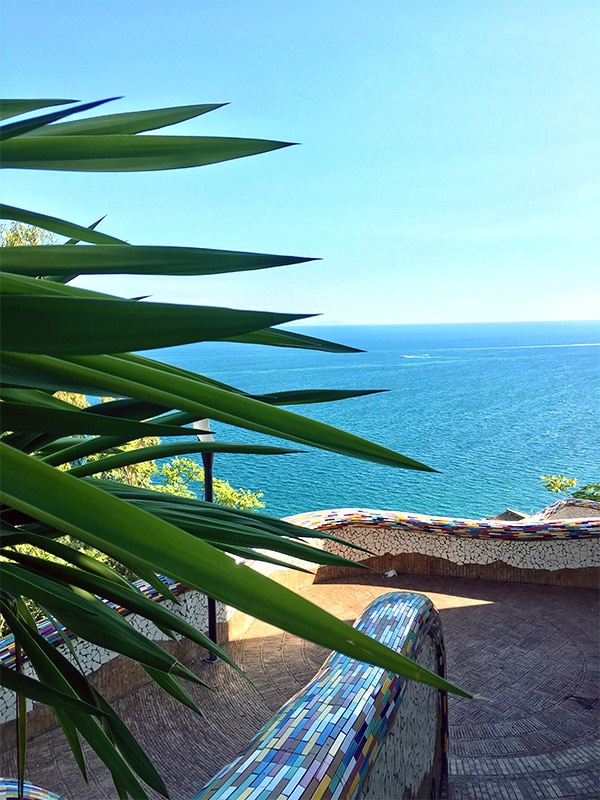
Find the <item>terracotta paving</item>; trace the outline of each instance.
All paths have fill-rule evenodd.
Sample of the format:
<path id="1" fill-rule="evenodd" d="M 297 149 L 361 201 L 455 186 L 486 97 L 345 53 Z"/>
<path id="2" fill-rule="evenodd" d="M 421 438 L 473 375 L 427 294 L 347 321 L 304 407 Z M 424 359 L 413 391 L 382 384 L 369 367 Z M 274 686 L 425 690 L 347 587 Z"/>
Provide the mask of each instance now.
<path id="1" fill-rule="evenodd" d="M 476 701 L 450 697 L 450 740 L 448 800 L 520 800 L 560 798 L 600 798 L 598 592 L 588 590 L 416 576 L 383 577 L 373 574 L 359 583 L 351 579 L 315 585 L 302 593 L 351 622 L 371 599 L 384 592 L 402 587 L 427 593 L 438 607 L 443 621 L 448 658 L 448 678 L 479 695 Z M 325 650 L 255 621 L 244 639 L 228 645 L 232 655 L 252 679 L 252 684 L 221 663 L 210 665 L 197 658 L 191 665 L 213 688 L 189 690 L 205 712 L 201 719 L 164 696 L 150 684 L 115 704 L 151 756 L 175 800 L 187 800 L 224 764 L 231 760 L 278 707 L 307 682 L 324 660 Z M 28 779 L 62 794 L 66 800 L 117 800 L 108 773 L 92 754 L 89 759 L 89 784 L 80 777 L 61 732 L 52 731 L 32 739 L 28 753 Z M 0 754 L 0 773 L 14 775 L 14 751 Z"/>

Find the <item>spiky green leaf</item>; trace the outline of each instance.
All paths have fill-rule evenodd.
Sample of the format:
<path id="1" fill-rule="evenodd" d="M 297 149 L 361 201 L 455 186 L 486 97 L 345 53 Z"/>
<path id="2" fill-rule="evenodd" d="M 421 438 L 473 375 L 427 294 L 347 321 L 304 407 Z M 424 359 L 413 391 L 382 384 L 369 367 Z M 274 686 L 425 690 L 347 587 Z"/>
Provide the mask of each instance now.
<path id="1" fill-rule="evenodd" d="M 166 127 L 191 119 L 222 107 L 227 104 L 206 104 L 164 108 L 138 112 L 128 112 L 99 116 L 87 119 L 54 124 L 49 128 L 34 131 L 28 136 L 62 135 L 136 134 Z"/>
<path id="2" fill-rule="evenodd" d="M 415 678 L 439 688 L 469 696 L 467 693 L 339 620 L 295 593 L 281 586 L 185 532 L 85 483 L 7 447 L 0 442 L 7 473 L 2 485 L 3 502 L 93 546 L 99 546 L 115 557 L 135 553 L 158 571 L 163 570 L 186 585 L 295 634 L 363 661 L 368 661 L 396 673 Z M 115 525 L 120 533 L 117 541 L 114 535 Z"/>
<path id="3" fill-rule="evenodd" d="M 35 226 L 60 235 L 95 244 L 123 244 L 122 240 L 96 231 L 91 227 L 86 227 L 48 215 L 0 203 L 0 218 L 12 220 Z"/>
<path id="4" fill-rule="evenodd" d="M 236 333 L 284 323 L 302 318 L 298 315 L 159 303 L 138 303 L 133 301 L 89 298 L 17 296 L 0 295 L 0 321 L 3 346 L 8 351 L 27 353 L 62 354 L 89 354 L 116 353 L 132 350 L 151 349 L 207 340 L 216 341 Z M 84 329 L 86 336 L 80 335 Z"/>
<path id="5" fill-rule="evenodd" d="M 58 105 L 63 105 L 77 102 L 76 100 L 68 99 L 0 99 L 0 119 L 6 119 L 43 108 Z"/>
<path id="6" fill-rule="evenodd" d="M 301 263 L 313 260 L 309 258 L 185 247 L 145 246 L 107 244 L 100 247 L 67 247 L 56 245 L 33 247 L 7 247 L 2 253 L 2 267 L 4 271 L 33 277 L 59 274 L 63 272 L 75 272 L 82 275 L 96 274 L 181 275 L 209 275 L 262 269 Z"/>
<path id="7" fill-rule="evenodd" d="M 5 141 L 16 137 L 23 136 L 28 133 L 46 126 L 55 121 L 79 112 L 86 111 L 117 98 L 111 98 L 83 104 L 72 108 L 50 113 L 29 119 L 0 126 L 0 141 Z"/>
<path id="8" fill-rule="evenodd" d="M 176 169 L 201 166 L 259 154 L 289 146 L 292 143 L 238 138 L 142 135 L 138 136 L 101 134 L 78 136 L 17 137 L 8 141 L 3 146 L 1 167 L 8 168 L 98 172 L 125 172 Z"/>

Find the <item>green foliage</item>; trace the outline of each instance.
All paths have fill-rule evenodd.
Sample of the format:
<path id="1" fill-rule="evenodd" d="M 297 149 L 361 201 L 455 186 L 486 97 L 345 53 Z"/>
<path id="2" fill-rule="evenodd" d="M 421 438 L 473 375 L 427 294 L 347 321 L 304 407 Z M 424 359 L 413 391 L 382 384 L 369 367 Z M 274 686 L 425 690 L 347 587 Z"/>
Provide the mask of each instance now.
<path id="1" fill-rule="evenodd" d="M 89 408 L 89 403 L 85 395 L 72 392 L 68 392 L 58 391 L 53 395 L 57 398 L 78 408 L 82 409 Z"/>
<path id="2" fill-rule="evenodd" d="M 204 484 L 204 469 L 189 457 L 176 457 L 159 464 L 155 460 L 150 459 L 97 473 L 98 478 L 116 481 L 133 487 L 149 489 L 170 495 L 194 499 L 202 493 Z M 263 508 L 265 504 L 261 502 L 262 492 L 253 492 L 243 489 L 234 489 L 225 479 L 213 478 L 214 501 L 220 505 L 247 510 Z M 140 450 L 146 455 L 151 448 L 158 445 L 159 440 L 153 436 L 127 443 L 116 450 L 120 453 L 130 453 Z M 94 454 L 88 457 L 91 463 L 102 459 L 102 454 Z"/>
<path id="3" fill-rule="evenodd" d="M 577 479 L 573 478 L 568 478 L 562 474 L 549 474 L 540 476 L 540 479 L 543 483 L 548 491 L 555 493 L 571 493 L 568 491 L 577 485 Z"/>
<path id="4" fill-rule="evenodd" d="M 303 538 L 304 530 L 269 517 L 138 486 L 98 479 L 97 475 L 143 462 L 195 453 L 290 454 L 290 448 L 231 442 L 194 443 L 190 423 L 206 417 L 256 432 L 393 467 L 432 472 L 417 460 L 280 407 L 343 398 L 371 392 L 314 390 L 257 395 L 128 351 L 206 340 L 230 340 L 340 352 L 349 348 L 271 327 L 294 318 L 289 315 L 139 302 L 66 286 L 77 274 L 205 275 L 302 263 L 304 258 L 266 254 L 130 245 L 79 224 L 3 204 L 1 217 L 69 237 L 65 245 L 6 247 L 2 255 L 2 381 L 0 392 L 3 408 L 1 525 L 2 587 L 0 611 L 36 671 L 36 681 L 10 680 L 10 686 L 23 695 L 47 700 L 54 709 L 80 768 L 85 772 L 82 736 L 109 768 L 118 798 L 147 798 L 142 783 L 165 795 L 166 787 L 116 713 L 79 670 L 39 636 L 26 602 L 34 602 L 82 638 L 137 661 L 162 688 L 190 707 L 196 708 L 179 681 L 198 679 L 171 655 L 139 634 L 101 598 L 118 603 L 156 623 L 164 631 L 187 636 L 228 660 L 224 652 L 173 613 L 147 599 L 122 574 L 79 548 L 98 549 L 131 574 L 149 581 L 165 596 L 170 595 L 156 574 L 166 574 L 199 591 L 304 638 L 437 687 L 466 694 L 243 564 L 236 564 L 231 555 L 253 557 L 258 549 L 279 562 L 289 557 L 324 564 L 347 564 L 345 560 L 312 547 Z M 243 139 L 142 134 L 212 110 L 209 105 L 94 117 L 74 123 L 59 121 L 98 102 L 44 113 L 0 126 L 3 168 L 91 171 L 129 171 L 189 167 L 277 150 L 286 143 Z M 71 100 L 3 101 L 3 119 Z M 76 408 L 55 392 L 117 397 L 89 408 Z M 135 446 L 130 442 L 167 437 L 167 443 Z M 21 544 L 37 548 L 42 554 L 19 551 Z M 21 716 L 19 742 L 24 740 Z"/>
<path id="5" fill-rule="evenodd" d="M 49 245 L 55 243 L 56 238 L 53 234 L 38 227 L 29 225 L 22 222 L 14 221 L 9 224 L 4 224 L 0 226 L 0 247 L 34 246 Z"/>
<path id="6" fill-rule="evenodd" d="M 104 453 L 92 453 L 83 460 L 83 464 L 97 465 L 99 470 L 96 474 L 98 478 L 105 480 L 113 480 L 131 486 L 143 488 L 151 488 L 152 480 L 158 472 L 156 464 L 153 460 L 149 459 L 111 469 L 103 469 L 102 465 L 108 461 Z M 137 452 L 144 454 L 147 448 L 158 445 L 160 440 L 155 437 L 144 437 L 144 438 L 125 443 L 122 446 L 109 451 L 110 455 Z M 62 465 L 71 470 L 74 465 Z"/>
<path id="7" fill-rule="evenodd" d="M 568 494 L 570 497 L 578 499 L 586 499 L 600 502 L 600 483 L 587 484 L 574 491 L 569 491 L 576 487 L 578 482 L 576 478 L 569 478 L 562 474 L 550 474 L 539 477 L 544 484 L 546 489 L 551 492 L 561 494 Z"/>
<path id="8" fill-rule="evenodd" d="M 203 487 L 204 483 L 204 469 L 190 458 L 182 457 L 177 457 L 156 467 L 157 473 L 161 481 L 158 485 L 154 484 L 154 488 L 172 495 L 189 498 L 194 498 L 199 493 L 193 489 L 194 484 Z M 264 508 L 265 504 L 261 500 L 263 492 L 253 492 L 247 489 L 234 489 L 227 481 L 216 478 L 213 481 L 214 501 L 221 505 L 249 511 L 258 508 Z M 151 486 L 155 480 L 151 480 Z"/>
<path id="9" fill-rule="evenodd" d="M 576 491 L 572 493 L 572 497 L 579 499 L 586 499 L 600 502 L 600 483 L 596 483 L 594 484 L 586 484 Z"/>

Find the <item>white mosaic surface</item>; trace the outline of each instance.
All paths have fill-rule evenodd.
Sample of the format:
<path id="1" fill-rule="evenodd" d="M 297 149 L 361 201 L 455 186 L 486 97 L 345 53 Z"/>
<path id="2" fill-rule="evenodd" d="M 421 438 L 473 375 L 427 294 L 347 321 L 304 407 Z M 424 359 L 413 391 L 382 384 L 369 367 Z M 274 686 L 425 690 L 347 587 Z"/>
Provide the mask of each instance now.
<path id="1" fill-rule="evenodd" d="M 497 540 L 461 538 L 445 534 L 426 534 L 403 531 L 384 526 L 344 525 L 334 531 L 336 535 L 371 551 L 376 556 L 388 554 L 396 555 L 413 553 L 443 558 L 455 564 L 487 564 L 499 561 L 518 568 L 556 570 L 600 566 L 600 538 L 553 540 Z M 352 560 L 360 560 L 367 555 L 350 547 L 326 540 L 323 548 Z"/>
<path id="2" fill-rule="evenodd" d="M 412 681 L 407 681 L 395 720 L 383 741 L 380 751 L 363 784 L 363 788 L 355 800 L 381 800 L 385 798 L 421 798 L 420 788 L 425 779 L 428 784 L 433 770 L 438 741 L 441 710 L 438 691 L 432 687 Z M 416 662 L 432 672 L 437 671 L 437 648 L 431 637 L 425 637 Z"/>

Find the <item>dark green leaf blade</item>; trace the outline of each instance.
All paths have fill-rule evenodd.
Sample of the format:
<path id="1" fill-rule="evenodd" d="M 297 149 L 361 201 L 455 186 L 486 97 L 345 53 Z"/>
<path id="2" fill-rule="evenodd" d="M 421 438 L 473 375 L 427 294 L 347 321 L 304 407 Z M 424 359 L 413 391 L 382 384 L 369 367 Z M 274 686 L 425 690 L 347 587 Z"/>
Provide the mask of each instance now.
<path id="1" fill-rule="evenodd" d="M 31 136 L 61 135 L 136 134 L 162 128 L 188 120 L 223 107 L 225 103 L 217 104 L 203 104 L 164 108 L 147 111 L 131 112 L 99 116 L 88 119 L 55 124 L 46 129 L 39 129 L 27 135 Z"/>
<path id="2" fill-rule="evenodd" d="M 94 274 L 181 275 L 210 275 L 270 268 L 308 262 L 312 258 L 183 247 L 155 246 L 141 246 L 108 244 L 101 247 L 67 247 L 56 245 L 5 248 L 2 254 L 2 267 L 4 271 L 34 277 L 42 275 L 49 276 L 66 272 L 89 275 Z"/>
<path id="3" fill-rule="evenodd" d="M 0 295 L 14 295 L 44 297 L 65 297 L 85 299 L 106 298 L 114 300 L 122 298 L 77 287 L 64 285 L 60 280 L 61 275 L 53 275 L 48 279 L 41 280 L 39 276 L 32 276 L 6 272 L 0 272 Z"/>
<path id="4" fill-rule="evenodd" d="M 80 434 L 97 435 L 123 436 L 133 439 L 151 436 L 155 437 L 168 436 L 194 436 L 194 431 L 190 429 L 152 423 L 140 423 L 120 418 L 108 417 L 87 413 L 76 408 L 69 410 L 56 409 L 21 403 L 3 402 L 1 409 L 1 421 L 3 430 L 40 433 L 49 432 L 56 436 Z"/>
<path id="5" fill-rule="evenodd" d="M 96 385 L 97 392 L 132 397 L 193 413 L 199 418 L 208 418 L 326 450 L 386 465 L 429 472 L 436 470 L 390 449 L 329 425 L 216 387 L 200 377 L 183 377 L 170 369 L 163 370 L 162 365 L 149 359 L 131 355 L 113 356 L 74 356 L 60 360 L 45 356 L 35 356 L 5 352 L 3 370 L 15 370 L 27 381 L 28 375 L 35 374 L 36 380 L 78 382 Z"/>
<path id="6" fill-rule="evenodd" d="M 297 315 L 247 311 L 160 303 L 138 303 L 133 301 L 89 298 L 45 297 L 4 295 L 0 295 L 0 321 L 3 346 L 6 350 L 15 352 L 53 354 L 98 354 L 151 349 L 208 340 L 219 340 L 237 332 L 252 330 L 301 318 Z"/>
<path id="7" fill-rule="evenodd" d="M 7 688 L 36 702 L 42 703 L 53 706 L 59 705 L 66 709 L 101 716 L 102 712 L 98 708 L 48 686 L 34 679 L 1 665 L 0 666 L 0 685 Z"/>
<path id="8" fill-rule="evenodd" d="M 72 108 L 50 113 L 37 117 L 0 126 L 0 141 L 6 141 L 15 137 L 22 136 L 34 130 L 48 125 L 57 120 L 73 114 L 91 109 L 110 101 L 118 98 L 108 98 L 103 100 L 86 103 L 80 105 Z"/>
<path id="9" fill-rule="evenodd" d="M 76 100 L 70 99 L 0 99 L 0 119 L 5 119 L 27 113 L 42 108 L 58 105 L 64 105 L 77 102 Z"/>
<path id="10" fill-rule="evenodd" d="M 189 694 L 176 679 L 169 675 L 144 665 L 144 669 L 152 679 L 156 683 L 165 691 L 183 705 L 187 707 L 199 715 L 203 714 L 200 709 Z"/>
<path id="11" fill-rule="evenodd" d="M 90 685 L 91 691 L 100 709 L 107 714 L 105 724 L 109 731 L 111 740 L 115 745 L 117 750 L 122 756 L 133 772 L 139 776 L 157 791 L 165 797 L 169 797 L 166 786 L 150 760 L 138 742 L 120 718 L 105 699 L 94 687 Z M 165 677 L 163 673 L 156 671 L 147 671 L 151 678 L 156 674 Z M 171 679 L 172 683 L 178 685 L 176 679 Z"/>
<path id="12" fill-rule="evenodd" d="M 90 227 L 86 227 L 51 216 L 4 204 L 0 204 L 0 218 L 14 220 L 38 227 L 54 233 L 94 244 L 124 244 L 121 240 L 103 233 L 97 232 Z"/>
<path id="13" fill-rule="evenodd" d="M 191 441 L 164 444 L 125 451 L 116 455 L 110 455 L 70 469 L 69 474 L 79 477 L 83 477 L 118 468 L 146 461 L 196 453 L 233 453 L 250 455 L 284 455 L 301 452 L 299 450 L 273 446 L 266 446 L 219 442 L 212 442 L 200 443 Z"/>
<path id="14" fill-rule="evenodd" d="M 71 631 L 86 640 L 168 673 L 182 668 L 176 658 L 137 631 L 114 610 L 89 593 L 82 591 L 76 592 L 61 582 L 49 579 L 11 563 L 4 563 L 3 568 L 3 585 L 9 593 L 29 597 L 45 607 Z M 187 677 L 196 682 L 200 682 L 193 673 L 184 668 Z"/>
<path id="15" fill-rule="evenodd" d="M 360 353 L 365 351 L 352 347 L 324 340 L 295 332 L 284 330 L 273 330 L 269 329 L 235 337 L 230 337 L 230 341 L 253 344 L 314 350 L 333 353 Z"/>
<path id="16" fill-rule="evenodd" d="M 196 538 L 86 483 L 45 465 L 0 443 L 7 474 L 2 486 L 2 495 L 6 504 L 110 553 L 116 558 L 134 552 L 157 570 L 165 572 L 186 585 L 301 637 L 339 651 L 353 658 L 375 664 L 389 670 L 465 696 L 469 695 L 435 674 L 428 671 L 312 604 L 301 596 L 277 584 L 242 564 L 236 564 L 227 556 Z"/>
<path id="17" fill-rule="evenodd" d="M 196 167 L 259 154 L 289 146 L 292 143 L 238 138 L 174 136 L 134 136 L 110 135 L 19 137 L 7 141 L 3 147 L 1 167 L 6 168 L 101 172 L 115 172 L 148 171 Z"/>
<path id="18" fill-rule="evenodd" d="M 77 735 L 77 730 L 82 734 L 110 770 L 120 797 L 127 798 L 127 791 L 134 797 L 147 800 L 147 796 L 136 779 L 130 767 L 116 748 L 103 728 L 90 715 L 68 710 L 57 704 L 55 708 L 57 717 L 84 776 L 87 781 L 83 751 Z M 96 693 L 92 691 L 88 682 L 58 650 L 5 609 L 14 633 L 22 641 L 32 664 L 41 680 L 48 686 L 92 703 L 96 701 Z M 166 787 L 152 767 L 150 771 L 140 776 L 144 780 L 166 796 Z M 116 717 L 115 711 L 106 704 L 104 710 Z"/>
<path id="19" fill-rule="evenodd" d="M 340 539 L 321 532 L 294 525 L 284 520 L 253 512 L 228 507 L 195 499 L 161 493 L 154 490 L 137 488 L 115 482 L 108 482 L 88 477 L 85 482 L 110 494 L 147 509 L 163 507 L 169 510 L 174 507 L 179 507 L 193 514 L 200 514 L 208 518 L 233 522 L 243 522 L 245 526 L 294 538 L 325 538 L 340 541 Z M 159 508 L 155 513 L 160 516 L 162 512 Z"/>
<path id="20" fill-rule="evenodd" d="M 198 380 L 180 379 L 170 370 L 163 374 L 151 367 L 152 361 L 139 356 L 127 355 L 119 358 L 124 364 L 122 369 L 111 360 L 111 378 L 117 374 L 128 380 L 136 376 L 135 380 L 143 383 L 147 377 L 154 388 L 159 389 L 159 394 L 155 395 L 151 392 L 158 402 L 161 397 L 166 405 L 168 396 L 173 407 L 177 405 L 184 411 L 201 411 L 200 417 L 206 417 L 300 443 L 386 465 L 431 472 L 437 471 L 421 463 L 355 435 L 337 428 L 249 398 L 207 383 L 198 384 Z M 74 357 L 71 362 L 83 364 L 85 357 Z M 159 387 L 167 392 L 161 395 Z M 176 404 L 175 395 L 180 398 Z M 128 385 L 131 391 L 135 387 Z M 104 370 L 109 365 L 105 362 Z M 152 371 L 146 372 L 147 366 Z M 150 399 L 149 395 L 143 399 Z"/>
<path id="21" fill-rule="evenodd" d="M 105 599 L 113 602 L 152 621 L 166 631 L 174 631 L 206 648 L 214 646 L 207 636 L 164 606 L 150 599 L 133 584 L 129 583 L 116 572 L 114 578 L 107 578 L 103 575 L 45 560 L 14 551 L 7 551 L 7 557 L 23 565 L 28 566 L 39 575 L 54 579 L 83 589 Z M 73 558 L 76 551 L 58 542 L 46 542 L 44 537 L 34 536 L 29 539 L 38 545 L 66 557 Z M 222 660 L 237 668 L 231 658 L 215 644 L 214 649 Z M 88 561 L 96 560 L 87 556 Z M 71 550 L 73 555 L 65 551 Z"/>
<path id="22" fill-rule="evenodd" d="M 247 397 L 276 406 L 282 406 L 308 404 L 317 404 L 361 397 L 388 391 L 380 389 L 356 390 L 347 390 L 341 389 L 337 390 L 325 389 L 307 389 L 254 395 L 248 394 Z"/>

